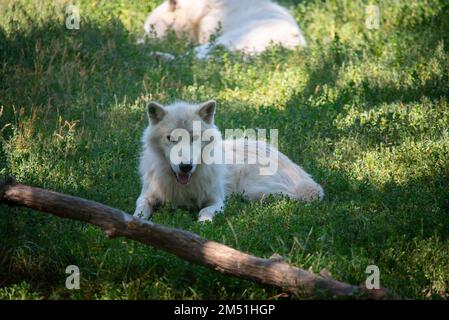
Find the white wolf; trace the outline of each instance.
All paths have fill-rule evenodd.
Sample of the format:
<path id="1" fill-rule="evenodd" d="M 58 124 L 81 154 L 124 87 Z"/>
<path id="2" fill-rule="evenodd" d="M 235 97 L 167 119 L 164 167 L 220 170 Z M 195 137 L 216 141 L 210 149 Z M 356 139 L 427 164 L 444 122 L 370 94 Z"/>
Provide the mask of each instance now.
<path id="1" fill-rule="evenodd" d="M 252 200 L 261 199 L 268 194 L 282 194 L 295 199 L 306 201 L 321 199 L 324 195 L 322 187 L 313 180 L 310 175 L 271 145 L 262 141 L 246 140 L 244 147 L 235 140 L 221 140 L 221 135 L 214 123 L 216 104 L 214 100 L 199 104 L 191 104 L 184 102 L 178 102 L 168 106 L 163 106 L 155 102 L 150 102 L 147 106 L 150 125 L 145 130 L 142 138 L 143 150 L 140 161 L 140 171 L 142 190 L 136 204 L 135 216 L 150 219 L 154 205 L 170 202 L 173 207 L 184 207 L 190 209 L 199 209 L 199 221 L 211 220 L 216 213 L 222 210 L 226 196 L 235 193 L 240 193 Z M 255 153 L 264 154 L 268 152 L 276 162 L 276 170 L 263 174 L 261 169 L 266 168 L 266 164 L 248 161 Z M 187 146 L 187 150 L 193 151 L 195 145 L 199 146 L 200 152 L 179 152 L 179 145 Z M 231 160 L 244 158 L 244 161 L 221 161 L 220 154 L 231 155 Z M 188 143 L 178 143 L 180 137 Z M 200 132 L 195 127 L 196 123 L 200 125 Z M 181 133 L 187 133 L 186 139 Z M 220 160 L 211 162 L 211 158 Z"/>
<path id="2" fill-rule="evenodd" d="M 239 50 L 249 54 L 260 53 L 272 44 L 279 44 L 284 47 L 292 49 L 298 46 L 306 47 L 306 42 L 295 20 L 287 10 L 279 5 L 269 0 L 167 0 L 154 10 L 148 17 L 144 25 L 145 37 L 164 37 L 169 30 L 185 34 L 192 40 L 200 44 L 195 50 L 198 58 L 206 58 L 211 50 L 210 37 L 220 29 L 218 36 L 215 40 L 215 45 L 221 45 L 230 50 Z"/>

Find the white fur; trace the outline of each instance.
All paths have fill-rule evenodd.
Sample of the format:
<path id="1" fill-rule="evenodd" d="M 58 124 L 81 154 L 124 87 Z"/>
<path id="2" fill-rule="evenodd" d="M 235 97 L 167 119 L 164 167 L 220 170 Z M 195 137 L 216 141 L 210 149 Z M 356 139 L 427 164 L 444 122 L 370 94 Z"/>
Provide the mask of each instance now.
<path id="1" fill-rule="evenodd" d="M 306 42 L 295 20 L 287 10 L 279 5 L 269 0 L 167 0 L 154 10 L 147 19 L 144 25 L 145 35 L 151 37 L 164 37 L 168 30 L 186 34 L 191 40 L 201 44 L 195 51 L 198 58 L 206 58 L 211 50 L 210 37 L 221 27 L 220 33 L 216 39 L 215 44 L 223 46 L 230 50 L 239 50 L 249 54 L 256 54 L 262 52 L 272 44 L 279 44 L 286 48 L 294 48 L 298 46 L 306 47 Z"/>
<path id="2" fill-rule="evenodd" d="M 191 131 L 193 121 L 201 121 L 203 129 L 211 129 L 221 138 L 220 134 L 214 123 L 215 103 L 213 101 L 212 120 L 207 122 L 200 111 L 208 103 L 197 105 L 179 102 L 163 108 L 157 121 L 150 113 L 150 125 L 145 130 L 142 138 L 143 150 L 140 161 L 140 173 L 142 185 L 142 191 L 137 201 L 134 215 L 149 219 L 152 213 L 153 206 L 159 203 L 170 202 L 173 207 L 184 207 L 190 209 L 199 209 L 199 221 L 211 220 L 215 214 L 223 209 L 225 197 L 233 193 L 241 193 L 249 199 L 254 200 L 260 199 L 270 194 L 282 194 L 298 200 L 307 201 L 322 199 L 324 195 L 322 187 L 313 180 L 310 175 L 271 145 L 251 140 L 247 141 L 248 145 L 255 146 L 258 152 L 265 152 L 267 148 L 278 156 L 277 171 L 270 175 L 260 175 L 261 164 L 248 164 L 246 160 L 244 164 L 208 164 L 200 163 L 195 167 L 188 185 L 178 183 L 174 173 L 175 170 L 170 160 L 170 152 L 171 146 L 166 137 L 175 129 L 181 128 Z M 246 159 L 249 155 L 251 148 L 238 148 L 234 140 L 226 140 L 214 139 L 213 148 L 221 148 L 225 152 L 232 150 L 238 155 Z"/>

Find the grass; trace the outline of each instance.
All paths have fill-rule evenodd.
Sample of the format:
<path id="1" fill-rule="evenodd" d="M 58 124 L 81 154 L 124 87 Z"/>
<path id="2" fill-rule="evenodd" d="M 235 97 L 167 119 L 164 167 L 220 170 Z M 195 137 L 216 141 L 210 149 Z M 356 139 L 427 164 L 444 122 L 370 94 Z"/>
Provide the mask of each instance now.
<path id="1" fill-rule="evenodd" d="M 146 15 L 160 1 L 75 1 L 81 12 L 81 30 L 66 30 L 64 23 L 65 1 L 22 1 L 0 1 L 0 175 L 14 175 L 22 182 L 92 199 L 131 212 L 140 187 L 137 172 L 139 138 L 147 122 L 143 104 L 150 99 L 165 103 L 178 99 L 200 101 L 215 98 L 219 103 L 217 121 L 220 128 L 279 128 L 280 149 L 309 172 L 324 186 L 326 197 L 322 203 L 305 204 L 283 199 L 272 199 L 263 204 L 243 201 L 237 197 L 229 199 L 225 212 L 208 225 L 197 224 L 195 214 L 164 207 L 153 217 L 156 222 L 193 231 L 205 237 L 263 257 L 278 253 L 294 265 L 317 272 L 326 267 L 337 279 L 355 284 L 365 283 L 365 268 L 372 264 L 379 266 L 381 285 L 405 297 L 420 299 L 447 299 L 449 292 L 449 53 L 449 4 L 444 0 L 407 1 L 377 1 L 381 11 L 380 29 L 367 29 L 364 22 L 365 5 L 374 2 L 327 0 L 281 1 L 297 18 L 310 44 L 306 50 L 290 51 L 275 47 L 257 58 L 246 59 L 238 54 L 218 50 L 210 61 L 198 61 L 189 55 L 170 63 L 149 57 L 148 52 L 155 50 L 181 54 L 195 45 L 173 36 L 141 46 L 135 44 Z M 164 252 L 123 239 L 107 240 L 102 232 L 90 226 L 19 208 L 0 206 L 0 299 L 193 299 L 210 298 L 263 299 L 277 296 L 281 290 L 230 277 L 190 264 Z M 80 290 L 67 290 L 65 268 L 72 264 L 79 266 L 82 274 Z"/>

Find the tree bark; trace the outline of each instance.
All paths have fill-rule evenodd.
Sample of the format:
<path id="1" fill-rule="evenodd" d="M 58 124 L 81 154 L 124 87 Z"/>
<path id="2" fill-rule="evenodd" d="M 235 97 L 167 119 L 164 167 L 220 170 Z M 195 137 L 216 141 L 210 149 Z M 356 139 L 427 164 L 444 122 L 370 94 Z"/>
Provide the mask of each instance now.
<path id="1" fill-rule="evenodd" d="M 355 286 L 335 280 L 324 269 L 319 275 L 291 266 L 279 257 L 274 257 L 266 259 L 244 253 L 222 244 L 202 238 L 196 234 L 183 230 L 167 227 L 134 217 L 118 209 L 106 206 L 100 203 L 18 183 L 13 178 L 9 177 L 0 184 L 0 203 L 30 208 L 35 210 L 49 213 L 56 216 L 85 222 L 96 226 L 105 231 L 109 238 L 124 237 L 164 250 L 190 262 L 204 266 L 219 272 L 279 287 L 297 295 L 308 298 L 318 297 L 331 298 L 344 297 L 364 299 L 379 299 L 398 298 L 385 289 L 377 289 L 369 290 L 362 286 Z"/>

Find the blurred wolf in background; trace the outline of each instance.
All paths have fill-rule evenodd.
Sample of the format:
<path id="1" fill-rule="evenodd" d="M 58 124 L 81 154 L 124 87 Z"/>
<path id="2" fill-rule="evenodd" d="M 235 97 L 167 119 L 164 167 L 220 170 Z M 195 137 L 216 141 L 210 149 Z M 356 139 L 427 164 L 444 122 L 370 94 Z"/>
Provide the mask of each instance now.
<path id="1" fill-rule="evenodd" d="M 258 200 L 270 194 L 281 194 L 297 200 L 306 201 L 321 200 L 324 195 L 322 187 L 313 180 L 310 175 L 271 145 L 261 140 L 237 139 L 222 140 L 220 132 L 214 123 L 216 102 L 212 100 L 199 104 L 191 104 L 184 102 L 178 102 L 168 106 L 164 106 L 152 101 L 146 106 L 150 122 L 142 137 L 143 150 L 140 160 L 140 171 L 142 190 L 136 204 L 135 216 L 150 219 L 154 205 L 170 202 L 173 207 L 183 207 L 189 209 L 199 209 L 199 221 L 211 220 L 223 208 L 225 197 L 234 193 L 239 193 L 251 200 Z M 256 161 L 256 154 L 258 160 L 263 154 L 263 161 Z"/>
<path id="2" fill-rule="evenodd" d="M 273 44 L 278 44 L 286 48 L 292 49 L 298 46 L 306 47 L 306 42 L 296 21 L 286 9 L 269 0 L 166 0 L 149 15 L 144 25 L 145 35 L 140 41 L 144 41 L 146 37 L 164 37 L 169 30 L 185 34 L 193 41 L 200 44 L 195 50 L 196 56 L 201 59 L 207 58 L 213 46 L 209 41 L 212 35 L 218 33 L 213 45 L 221 45 L 230 50 L 238 50 L 248 54 L 256 54 L 262 52 Z"/>

